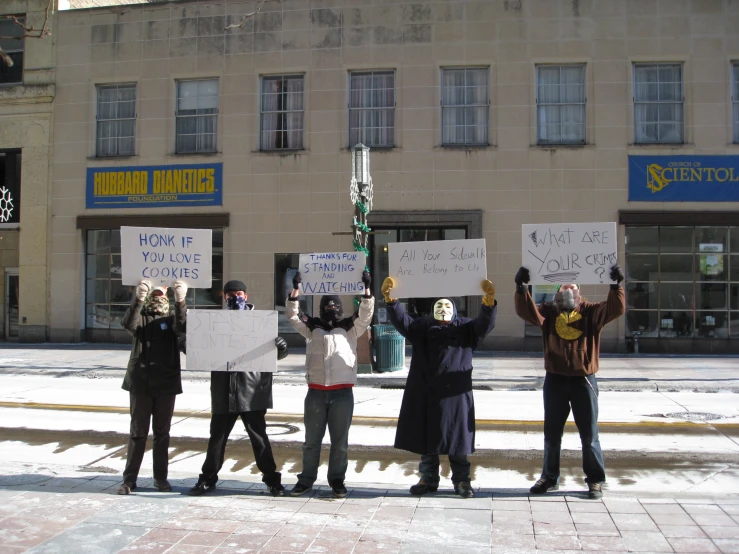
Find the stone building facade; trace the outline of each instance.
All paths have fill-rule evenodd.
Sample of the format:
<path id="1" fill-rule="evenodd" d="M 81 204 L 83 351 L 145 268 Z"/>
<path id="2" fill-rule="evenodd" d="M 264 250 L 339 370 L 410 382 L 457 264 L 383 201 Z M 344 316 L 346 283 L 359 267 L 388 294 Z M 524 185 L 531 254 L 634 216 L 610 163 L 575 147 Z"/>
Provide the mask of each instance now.
<path id="1" fill-rule="evenodd" d="M 739 254 L 733 271 L 734 249 L 739 253 L 739 204 L 730 191 L 713 194 L 710 184 L 676 181 L 644 198 L 631 164 L 697 164 L 701 155 L 732 168 L 739 153 L 739 120 L 734 92 L 739 74 L 739 4 L 726 0 L 374 0 L 269 0 L 265 2 L 215 0 L 166 2 L 72 10 L 59 12 L 51 233 L 50 327 L 52 341 L 118 340 L 120 316 L 131 293 L 120 285 L 118 230 L 122 224 L 213 228 L 216 278 L 241 278 L 258 308 L 280 307 L 298 252 L 351 251 L 351 237 L 332 233 L 348 231 L 354 209 L 349 199 L 350 148 L 358 141 L 370 145 L 374 200 L 369 226 L 386 233 L 372 236 L 371 259 L 378 295 L 388 242 L 460 238 L 486 239 L 488 274 L 498 287 L 499 316 L 486 347 L 509 350 L 540 348 L 540 339 L 513 313 L 513 276 L 521 263 L 521 223 L 619 221 L 619 260 L 627 268 L 629 313 L 604 331 L 604 350 L 624 351 L 633 332 L 641 333 L 642 350 L 706 352 L 737 351 L 739 314 Z M 222 199 L 195 208 L 173 199 L 171 206 L 97 203 L 90 190 L 96 173 L 188 165 L 222 168 Z M 218 306 L 217 283 L 190 299 L 195 306 Z M 605 299 L 606 286 L 583 286 L 583 294 L 593 300 Z M 480 298 L 460 299 L 462 311 L 474 315 Z M 663 196 L 691 185 L 696 196 Z"/>

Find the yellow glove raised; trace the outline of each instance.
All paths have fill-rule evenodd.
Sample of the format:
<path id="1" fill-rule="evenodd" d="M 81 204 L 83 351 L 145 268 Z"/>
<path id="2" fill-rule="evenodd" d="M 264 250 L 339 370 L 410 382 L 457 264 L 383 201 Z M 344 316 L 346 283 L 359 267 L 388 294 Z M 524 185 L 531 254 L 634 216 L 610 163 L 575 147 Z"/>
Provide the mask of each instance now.
<path id="1" fill-rule="evenodd" d="M 486 306 L 490 307 L 494 306 L 495 302 L 495 287 L 493 283 L 489 280 L 482 280 L 481 285 L 482 291 L 485 293 L 482 299 L 482 304 Z"/>
<path id="2" fill-rule="evenodd" d="M 386 303 L 396 302 L 397 298 L 391 298 L 389 294 L 391 289 L 395 287 L 396 284 L 394 279 L 391 277 L 387 277 L 383 282 L 381 289 L 383 295 Z"/>

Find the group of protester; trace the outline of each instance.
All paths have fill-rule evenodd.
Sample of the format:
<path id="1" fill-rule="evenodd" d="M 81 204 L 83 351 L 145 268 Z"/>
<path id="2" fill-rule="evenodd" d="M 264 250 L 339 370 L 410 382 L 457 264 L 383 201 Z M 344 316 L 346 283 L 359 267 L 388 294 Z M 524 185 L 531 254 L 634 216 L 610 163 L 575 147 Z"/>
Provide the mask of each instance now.
<path id="1" fill-rule="evenodd" d="M 495 325 L 497 306 L 493 282 L 482 280 L 482 305 L 475 319 L 458 316 L 454 302 L 446 297 L 436 300 L 431 315 L 413 318 L 391 293 L 397 282 L 389 276 L 381 286 L 391 323 L 412 346 L 411 362 L 398 420 L 395 447 L 420 455 L 420 479 L 409 491 L 417 496 L 438 490 L 440 455 L 448 455 L 455 493 L 464 498 L 474 497 L 468 455 L 475 452 L 475 413 L 472 386 L 472 354 Z M 610 270 L 611 285 L 606 301 L 593 304 L 581 296 L 578 284 L 560 284 L 553 302 L 536 305 L 529 291 L 530 272 L 523 266 L 516 275 L 515 309 L 520 318 L 542 329 L 546 376 L 544 383 L 544 461 L 541 477 L 529 491 L 534 495 L 558 489 L 560 474 L 560 449 L 566 420 L 571 410 L 582 442 L 583 468 L 590 498 L 601 498 L 606 475 L 598 431 L 598 388 L 595 376 L 598 369 L 601 330 L 625 312 L 624 273 L 617 264 Z M 286 301 L 286 314 L 294 329 L 305 338 L 307 393 L 304 404 L 305 437 L 301 472 L 289 495 L 298 496 L 310 492 L 317 478 L 322 440 L 328 427 L 331 442 L 327 480 L 336 498 L 348 494 L 344 482 L 348 464 L 348 438 L 354 407 L 353 389 L 357 379 L 357 342 L 370 326 L 374 310 L 370 273 L 363 272 L 364 292 L 357 312 L 345 318 L 339 296 L 322 296 L 318 317 L 309 317 L 299 310 L 301 274 L 293 276 L 293 291 Z M 153 287 L 149 281 L 140 282 L 122 324 L 133 336 L 132 350 L 123 388 L 130 393 L 131 425 L 127 459 L 119 494 L 128 494 L 135 489 L 151 423 L 153 430 L 153 485 L 162 492 L 172 491 L 167 479 L 169 435 L 176 395 L 182 393 L 180 355 L 187 317 L 186 284 L 178 280 L 174 286 L 174 314 L 170 313 L 166 287 Z M 272 496 L 288 494 L 281 482 L 266 430 L 265 412 L 272 407 L 272 373 L 211 372 L 211 419 L 207 455 L 198 480 L 188 494 L 198 496 L 215 490 L 224 460 L 227 440 L 239 416 L 243 420 L 253 448 L 256 463 Z M 223 288 L 225 310 L 254 310 L 247 300 L 246 286 L 240 281 L 228 281 Z M 278 361 L 289 354 L 284 338 L 275 338 Z"/>

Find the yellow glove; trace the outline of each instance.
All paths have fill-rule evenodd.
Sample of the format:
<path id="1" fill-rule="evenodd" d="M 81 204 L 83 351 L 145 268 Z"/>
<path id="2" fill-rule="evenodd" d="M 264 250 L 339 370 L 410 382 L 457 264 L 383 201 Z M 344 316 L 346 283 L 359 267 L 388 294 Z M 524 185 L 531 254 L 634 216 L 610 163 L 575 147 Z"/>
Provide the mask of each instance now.
<path id="1" fill-rule="evenodd" d="M 395 287 L 396 284 L 394 279 L 388 276 L 383 282 L 381 289 L 383 295 L 386 303 L 396 302 L 397 298 L 391 298 L 389 295 L 390 290 Z"/>
<path id="2" fill-rule="evenodd" d="M 494 306 L 495 302 L 495 287 L 493 283 L 489 280 L 483 280 L 481 283 L 481 287 L 484 293 L 485 293 L 482 299 L 482 304 L 486 306 L 490 307 Z"/>

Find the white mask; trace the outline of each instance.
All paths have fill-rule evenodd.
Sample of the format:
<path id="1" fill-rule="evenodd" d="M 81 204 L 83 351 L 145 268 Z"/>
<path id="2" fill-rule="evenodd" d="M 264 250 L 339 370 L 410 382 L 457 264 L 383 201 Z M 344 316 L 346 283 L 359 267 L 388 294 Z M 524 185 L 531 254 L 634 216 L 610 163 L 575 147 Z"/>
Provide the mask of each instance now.
<path id="1" fill-rule="evenodd" d="M 446 299 L 440 299 L 434 304 L 433 311 L 433 315 L 436 320 L 447 323 L 451 322 L 454 314 L 454 308 L 453 304 L 450 300 Z"/>
<path id="2" fill-rule="evenodd" d="M 576 305 L 574 291 L 570 289 L 562 291 L 561 292 L 562 297 L 561 304 L 562 309 L 569 310 L 573 310 Z"/>

